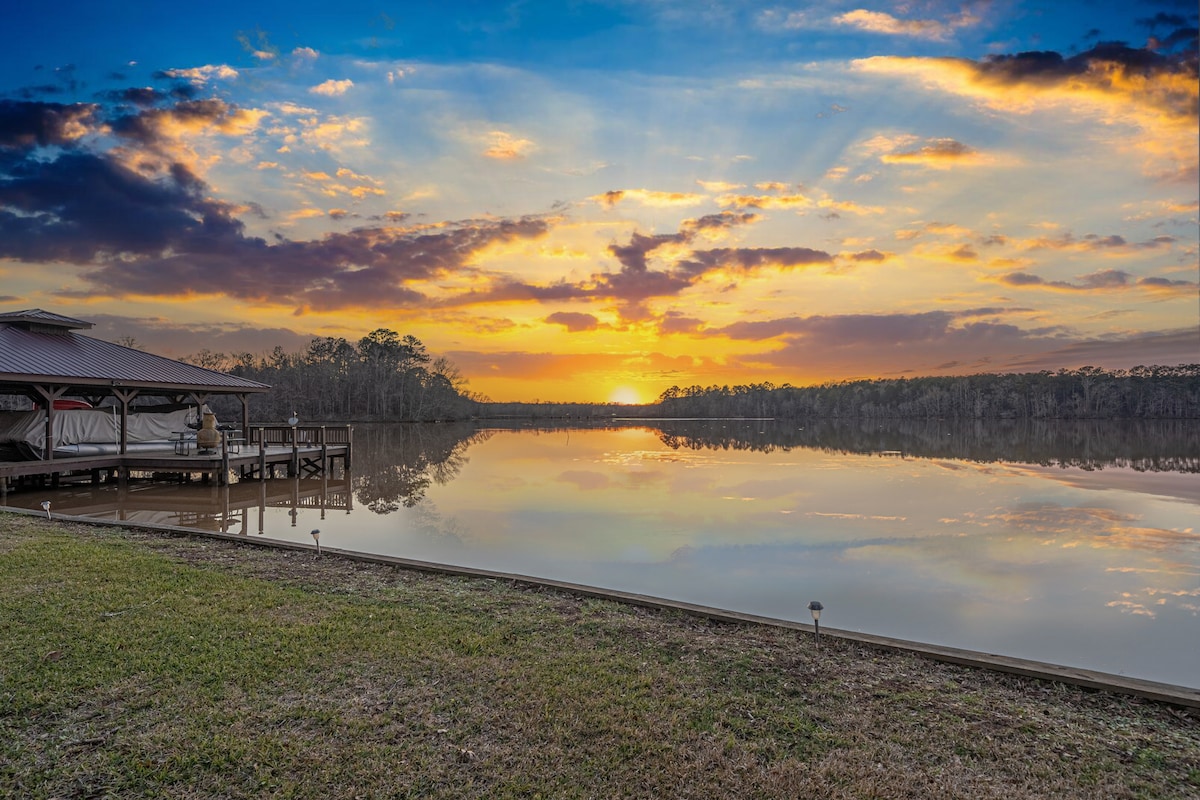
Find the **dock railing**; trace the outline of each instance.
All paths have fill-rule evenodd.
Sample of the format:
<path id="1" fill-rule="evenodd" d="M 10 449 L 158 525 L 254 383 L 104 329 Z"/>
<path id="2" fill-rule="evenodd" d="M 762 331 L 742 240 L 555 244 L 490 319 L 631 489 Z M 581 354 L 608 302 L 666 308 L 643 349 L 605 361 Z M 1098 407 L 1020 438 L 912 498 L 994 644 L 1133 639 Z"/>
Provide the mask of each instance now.
<path id="1" fill-rule="evenodd" d="M 270 447 L 293 447 L 350 446 L 352 437 L 352 426 L 347 425 L 331 426 L 322 425 L 296 426 L 267 424 L 261 425 L 251 424 L 247 443 L 251 445 Z"/>
<path id="2" fill-rule="evenodd" d="M 266 425 L 251 425 L 248 434 L 248 444 L 257 446 L 261 455 L 268 448 L 274 447 L 291 448 L 292 458 L 289 467 L 289 475 L 298 475 L 300 464 L 300 450 L 310 448 L 319 448 L 321 452 L 321 463 L 327 463 L 331 446 L 342 451 L 342 459 L 347 470 L 351 462 L 352 436 L 352 426 L 348 425 L 327 426 L 323 425 L 297 426 L 268 424 Z"/>

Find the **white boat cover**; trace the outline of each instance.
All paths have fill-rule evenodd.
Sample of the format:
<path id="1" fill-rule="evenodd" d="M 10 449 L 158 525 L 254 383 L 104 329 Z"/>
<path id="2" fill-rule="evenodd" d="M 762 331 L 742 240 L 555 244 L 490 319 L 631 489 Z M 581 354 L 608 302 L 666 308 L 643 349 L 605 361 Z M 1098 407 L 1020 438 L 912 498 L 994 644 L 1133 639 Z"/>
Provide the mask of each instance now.
<path id="1" fill-rule="evenodd" d="M 101 451 L 118 452 L 120 443 L 120 415 L 114 407 L 80 410 L 56 410 L 54 451 L 85 453 Z M 178 431 L 186 431 L 197 423 L 199 416 L 195 407 L 170 406 L 161 411 L 151 411 L 152 407 L 143 407 L 128 416 L 128 442 L 169 446 Z M 40 458 L 45 442 L 46 410 L 16 412 L 0 412 L 0 448 L 13 448 L 33 458 Z M 140 450 L 145 447 L 130 448 Z"/>

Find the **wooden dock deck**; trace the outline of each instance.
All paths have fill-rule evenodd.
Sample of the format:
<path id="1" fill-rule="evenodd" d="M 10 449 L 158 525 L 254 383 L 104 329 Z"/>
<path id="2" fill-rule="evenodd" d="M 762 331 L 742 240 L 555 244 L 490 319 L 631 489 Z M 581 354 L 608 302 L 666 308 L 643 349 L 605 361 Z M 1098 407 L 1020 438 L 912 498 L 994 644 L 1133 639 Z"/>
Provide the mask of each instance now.
<path id="1" fill-rule="evenodd" d="M 15 481 L 19 484 L 31 480 L 56 486 L 65 477 L 88 476 L 93 483 L 100 482 L 103 475 L 107 480 L 128 481 L 132 477 L 145 475 L 160 479 L 170 476 L 185 480 L 195 474 L 224 486 L 235 473 L 239 478 L 264 480 L 276 476 L 279 470 L 289 477 L 323 474 L 339 462 L 346 471 L 351 467 L 352 426 L 304 426 L 252 425 L 244 437 L 235 431 L 223 437 L 219 448 L 209 451 L 198 451 L 193 448 L 178 448 L 169 443 L 160 451 L 64 457 L 42 460 L 0 462 L 0 489 L 7 490 Z"/>

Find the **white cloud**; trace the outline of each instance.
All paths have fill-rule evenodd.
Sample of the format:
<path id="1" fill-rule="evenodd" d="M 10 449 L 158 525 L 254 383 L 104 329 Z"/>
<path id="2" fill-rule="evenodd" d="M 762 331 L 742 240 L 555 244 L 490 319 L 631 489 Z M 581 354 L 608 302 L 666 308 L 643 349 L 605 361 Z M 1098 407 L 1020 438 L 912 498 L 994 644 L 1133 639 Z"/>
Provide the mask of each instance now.
<path id="1" fill-rule="evenodd" d="M 185 79 L 197 85 L 202 85 L 213 79 L 232 80 L 238 77 L 238 71 L 227 65 L 204 65 L 204 66 L 182 69 L 168 69 L 163 72 L 167 77 Z"/>
<path id="2" fill-rule="evenodd" d="M 340 80 L 331 79 L 309 89 L 310 93 L 333 97 L 344 95 L 348 90 L 354 86 L 353 81 L 348 79 Z"/>

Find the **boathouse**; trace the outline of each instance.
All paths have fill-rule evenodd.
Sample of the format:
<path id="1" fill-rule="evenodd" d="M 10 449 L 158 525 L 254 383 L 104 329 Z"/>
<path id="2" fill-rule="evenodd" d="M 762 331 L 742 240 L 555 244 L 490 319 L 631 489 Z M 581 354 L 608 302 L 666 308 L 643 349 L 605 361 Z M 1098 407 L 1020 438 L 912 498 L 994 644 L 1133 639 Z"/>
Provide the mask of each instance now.
<path id="1" fill-rule="evenodd" d="M 262 478 L 274 463 L 287 464 L 289 474 L 324 469 L 333 455 L 349 463 L 349 428 L 329 434 L 325 427 L 250 426 L 249 396 L 270 390 L 268 385 L 89 337 L 80 332 L 92 328 L 92 323 L 37 309 L 0 313 L 0 396 L 28 398 L 34 405 L 34 430 L 24 445 L 24 458 L 17 455 L 19 449 L 0 444 L 0 488 L 18 476 L 52 476 L 79 471 L 117 470 L 123 480 L 130 470 L 214 474 L 223 484 L 231 466 Z M 192 408 L 192 420 L 213 396 L 234 396 L 241 404 L 241 421 L 226 424 L 219 451 L 202 451 L 188 444 L 187 430 L 168 430 L 152 441 L 137 441 L 131 434 L 133 418 L 144 418 L 163 408 Z M 102 420 L 107 427 L 102 448 L 62 447 L 69 424 L 92 425 Z M 76 415 L 90 415 L 91 424 L 74 419 Z M 184 428 L 183 422 L 174 421 L 173 428 Z M 72 406 L 92 411 L 66 410 Z"/>

